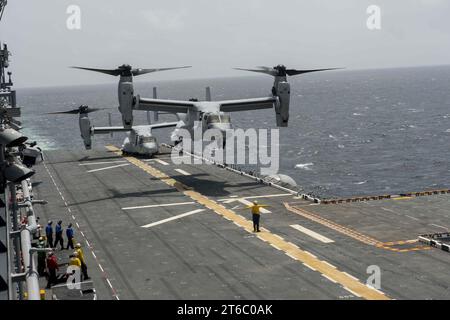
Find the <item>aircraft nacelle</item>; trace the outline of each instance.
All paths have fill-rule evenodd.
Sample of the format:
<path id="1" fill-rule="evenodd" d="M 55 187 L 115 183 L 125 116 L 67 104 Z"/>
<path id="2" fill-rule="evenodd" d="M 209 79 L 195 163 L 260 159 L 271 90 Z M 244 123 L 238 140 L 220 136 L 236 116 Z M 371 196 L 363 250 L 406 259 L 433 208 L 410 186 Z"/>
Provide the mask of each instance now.
<path id="1" fill-rule="evenodd" d="M 88 114 L 80 114 L 79 123 L 80 130 L 81 134 L 86 150 L 90 150 L 92 146 L 91 131 L 91 127 L 90 120 L 87 115 Z"/>
<path id="2" fill-rule="evenodd" d="M 290 96 L 290 83 L 282 81 L 277 84 L 277 95 L 279 100 L 275 107 L 276 117 L 276 122 L 278 127 L 287 127 L 288 125 L 289 116 Z"/>
<path id="3" fill-rule="evenodd" d="M 119 110 L 122 116 L 123 126 L 128 129 L 132 127 L 133 123 L 133 110 L 134 90 L 132 82 L 120 82 L 118 91 L 119 95 Z"/>

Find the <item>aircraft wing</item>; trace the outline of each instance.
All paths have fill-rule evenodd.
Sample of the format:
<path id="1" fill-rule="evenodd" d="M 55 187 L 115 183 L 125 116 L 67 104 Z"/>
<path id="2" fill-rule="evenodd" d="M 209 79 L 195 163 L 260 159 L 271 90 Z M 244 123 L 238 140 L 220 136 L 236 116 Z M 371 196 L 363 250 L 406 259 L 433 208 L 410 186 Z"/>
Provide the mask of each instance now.
<path id="1" fill-rule="evenodd" d="M 166 128 L 169 127 L 174 127 L 180 122 L 167 122 L 163 123 L 160 123 L 149 125 L 150 129 Z"/>
<path id="2" fill-rule="evenodd" d="M 217 102 L 220 106 L 220 111 L 225 112 L 230 112 L 243 111 L 263 109 L 269 109 L 274 107 L 277 101 L 277 97 L 269 97 L 265 98 L 255 98 L 251 99 L 231 100 Z"/>
<path id="3" fill-rule="evenodd" d="M 92 134 L 108 134 L 112 132 L 127 132 L 131 130 L 132 129 L 126 129 L 123 127 L 92 127 L 91 130 Z"/>
<path id="4" fill-rule="evenodd" d="M 127 132 L 133 130 L 122 127 L 117 126 L 119 127 L 92 127 L 91 130 L 92 134 L 108 134 L 114 132 Z M 179 122 L 164 122 L 166 123 L 161 123 L 149 125 L 143 125 L 150 128 L 150 130 L 154 129 L 171 127 L 175 127 L 178 123 Z"/>
<path id="5" fill-rule="evenodd" d="M 189 101 L 168 100 L 162 99 L 156 99 L 140 98 L 138 95 L 137 103 L 134 109 L 136 110 L 151 111 L 159 111 L 173 113 L 187 113 L 189 108 L 195 108 L 195 102 Z"/>

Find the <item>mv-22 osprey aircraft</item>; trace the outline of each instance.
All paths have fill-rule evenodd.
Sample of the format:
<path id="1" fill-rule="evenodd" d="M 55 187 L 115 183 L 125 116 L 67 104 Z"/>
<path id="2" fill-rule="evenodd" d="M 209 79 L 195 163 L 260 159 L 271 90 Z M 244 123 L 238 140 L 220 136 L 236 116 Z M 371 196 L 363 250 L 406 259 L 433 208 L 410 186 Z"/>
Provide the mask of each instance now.
<path id="1" fill-rule="evenodd" d="M 225 131 L 231 128 L 230 116 L 225 113 L 234 112 L 275 108 L 277 127 L 287 127 L 289 119 L 290 93 L 290 85 L 287 80 L 287 76 L 293 76 L 307 73 L 339 69 L 335 68 L 300 70 L 288 69 L 283 65 L 279 65 L 272 68 L 266 67 L 259 67 L 252 69 L 234 68 L 238 70 L 242 70 L 267 74 L 274 77 L 274 83 L 272 89 L 271 96 L 258 98 L 217 101 L 211 101 L 211 95 L 207 88 L 207 101 L 198 101 L 194 99 L 186 101 L 175 100 L 157 99 L 154 92 L 154 98 L 143 98 L 138 95 L 134 95 L 133 76 L 142 74 L 152 70 L 158 71 L 162 69 L 133 69 L 128 65 L 123 65 L 116 69 L 102 69 L 78 67 L 72 67 L 79 69 L 98 72 L 115 76 L 120 76 L 118 88 L 119 104 L 119 110 L 122 116 L 123 128 L 120 130 L 131 130 L 133 123 L 133 111 L 137 110 L 169 113 L 177 115 L 179 120 L 170 138 L 175 144 L 179 142 L 178 130 L 185 129 L 193 133 L 197 125 L 202 125 L 202 130 L 219 129 L 225 138 Z M 91 148 L 91 136 L 96 132 L 91 127 L 89 118 L 85 115 L 80 113 L 80 129 L 86 148 Z"/>
<path id="2" fill-rule="evenodd" d="M 175 122 L 152 124 L 148 113 L 147 115 L 148 125 L 131 126 L 131 122 L 126 121 L 130 106 L 126 98 L 130 93 L 133 94 L 133 86 L 129 84 L 133 76 L 162 71 L 186 68 L 190 68 L 190 66 L 169 68 L 149 69 L 132 69 L 129 65 L 124 65 L 112 70 L 95 70 L 114 76 L 121 76 L 119 84 L 119 110 L 122 114 L 123 121 L 127 124 L 122 127 L 112 125 L 110 116 L 109 121 L 109 127 L 96 127 L 90 125 L 89 113 L 110 108 L 90 108 L 84 105 L 72 110 L 47 113 L 52 115 L 59 114 L 79 114 L 79 123 L 81 134 L 86 150 L 91 149 L 92 145 L 91 136 L 98 134 L 112 134 L 115 132 L 128 132 L 127 136 L 124 140 L 122 147 L 122 151 L 126 154 L 136 154 L 146 156 L 151 156 L 159 151 L 158 144 L 155 137 L 152 134 L 152 130 L 161 128 L 174 127 L 179 123 Z"/>
<path id="3" fill-rule="evenodd" d="M 128 129 L 118 126 L 112 126 L 110 117 L 110 126 L 106 127 L 101 127 L 91 126 L 89 136 L 101 134 L 112 134 L 115 132 L 126 132 L 128 133 L 122 145 L 122 150 L 124 154 L 132 154 L 151 157 L 154 154 L 158 152 L 159 148 L 156 138 L 152 135 L 152 130 L 155 129 L 174 127 L 179 123 L 177 122 L 170 122 L 151 124 L 149 119 L 149 125 L 143 125 L 133 126 Z M 47 113 L 52 115 L 59 114 L 79 114 L 80 128 L 84 125 L 86 119 L 89 121 L 88 115 L 89 113 L 110 108 L 90 108 L 86 105 L 82 105 L 73 110 Z M 87 150 L 91 149 L 91 143 L 89 139 L 84 139 L 84 143 Z"/>

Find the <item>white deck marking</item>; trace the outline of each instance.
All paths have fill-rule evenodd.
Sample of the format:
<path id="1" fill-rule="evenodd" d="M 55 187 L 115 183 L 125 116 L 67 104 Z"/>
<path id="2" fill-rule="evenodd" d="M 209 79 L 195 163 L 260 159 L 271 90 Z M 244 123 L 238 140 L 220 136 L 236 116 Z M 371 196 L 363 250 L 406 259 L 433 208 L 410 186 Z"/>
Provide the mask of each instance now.
<path id="1" fill-rule="evenodd" d="M 359 281 L 359 279 L 346 272 L 342 272 L 345 274 L 351 278 L 352 278 L 357 281 Z"/>
<path id="2" fill-rule="evenodd" d="M 316 258 L 318 257 L 308 251 L 306 251 L 304 252 L 314 258 Z"/>
<path id="3" fill-rule="evenodd" d="M 280 251 L 281 251 L 281 249 L 275 245 L 274 244 L 270 244 L 272 247 Z"/>
<path id="4" fill-rule="evenodd" d="M 336 266 L 333 265 L 324 260 L 321 261 L 326 264 L 332 268 L 336 269 Z"/>
<path id="5" fill-rule="evenodd" d="M 243 199 L 238 199 L 238 201 L 245 205 L 250 206 L 253 204 L 253 203 L 247 200 Z M 272 212 L 264 208 L 260 208 L 260 212 L 263 213 L 270 213 Z"/>
<path id="6" fill-rule="evenodd" d="M 407 215 L 405 215 L 405 216 L 417 221 L 421 221 L 420 220 L 414 217 Z"/>
<path id="7" fill-rule="evenodd" d="M 160 159 L 154 159 L 155 161 L 161 164 L 166 166 L 170 164 Z"/>
<path id="8" fill-rule="evenodd" d="M 361 296 L 350 289 L 344 286 L 344 289 L 351 293 L 352 294 L 357 297 L 361 297 Z"/>
<path id="9" fill-rule="evenodd" d="M 291 227 L 311 237 L 324 243 L 333 243 L 334 241 L 328 238 L 309 229 L 296 224 L 297 225 L 291 225 Z"/>
<path id="10" fill-rule="evenodd" d="M 228 199 L 224 201 L 221 201 L 225 204 L 226 203 L 231 203 L 237 200 L 238 199 Z"/>
<path id="11" fill-rule="evenodd" d="M 91 162 L 79 164 L 79 166 L 95 165 L 106 164 L 121 163 L 125 163 L 128 161 L 124 160 L 119 160 L 115 161 L 111 161 L 95 162 Z"/>
<path id="12" fill-rule="evenodd" d="M 86 172 L 90 173 L 100 171 L 107 170 L 120 167 L 131 165 L 129 163 L 125 163 L 125 164 L 116 165 L 102 168 L 90 170 Z"/>
<path id="13" fill-rule="evenodd" d="M 163 207 L 174 206 L 183 205 L 194 204 L 197 202 L 183 202 L 179 203 L 170 203 L 166 204 L 150 205 L 139 206 L 131 207 L 127 207 L 121 209 L 123 210 L 130 210 L 146 208 Z"/>
<path id="14" fill-rule="evenodd" d="M 398 213 L 390 209 L 383 207 L 381 207 L 382 210 L 390 212 L 395 214 L 399 214 Z"/>
<path id="15" fill-rule="evenodd" d="M 288 253 L 286 253 L 287 256 L 293 259 L 298 261 L 298 260 L 295 256 L 291 255 Z"/>
<path id="16" fill-rule="evenodd" d="M 318 271 L 316 269 L 309 265 L 305 263 L 302 264 L 313 271 Z"/>
<path id="17" fill-rule="evenodd" d="M 322 274 L 323 277 L 334 283 L 337 283 L 337 281 L 336 281 L 324 274 Z"/>
<path id="18" fill-rule="evenodd" d="M 175 220 L 183 218 L 200 212 L 205 211 L 205 209 L 198 209 L 182 214 L 156 222 L 142 226 L 142 228 L 149 228 L 162 224 Z"/>
<path id="19" fill-rule="evenodd" d="M 190 176 L 191 174 L 181 169 L 176 169 L 174 170 L 186 176 Z"/>
<path id="20" fill-rule="evenodd" d="M 288 242 L 289 244 L 297 248 L 299 248 L 297 245 L 291 242 Z"/>
<path id="21" fill-rule="evenodd" d="M 430 226 L 434 226 L 437 227 L 447 230 L 449 229 L 446 227 L 434 224 L 430 224 Z"/>

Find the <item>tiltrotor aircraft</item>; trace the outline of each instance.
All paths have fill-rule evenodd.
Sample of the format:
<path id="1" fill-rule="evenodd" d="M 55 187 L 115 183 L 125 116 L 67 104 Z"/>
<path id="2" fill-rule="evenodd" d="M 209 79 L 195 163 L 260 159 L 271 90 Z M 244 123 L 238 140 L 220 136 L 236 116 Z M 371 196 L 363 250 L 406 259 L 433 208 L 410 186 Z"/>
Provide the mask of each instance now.
<path id="1" fill-rule="evenodd" d="M 186 129 L 192 133 L 198 125 L 202 125 L 202 130 L 217 129 L 223 133 L 231 127 L 230 116 L 226 113 L 233 112 L 275 108 L 277 127 L 287 127 L 289 119 L 290 95 L 290 85 L 287 80 L 287 76 L 293 76 L 307 73 L 339 69 L 335 68 L 302 70 L 288 69 L 281 64 L 272 68 L 266 67 L 259 67 L 251 69 L 234 68 L 240 70 L 269 74 L 274 77 L 274 82 L 270 96 L 258 98 L 217 101 L 211 101 L 211 94 L 207 88 L 207 101 L 198 101 L 194 99 L 186 101 L 157 99 L 155 90 L 153 98 L 144 98 L 134 94 L 132 76 L 165 69 L 133 69 L 128 65 L 124 65 L 116 69 L 111 70 L 88 68 L 75 68 L 103 73 L 115 76 L 120 75 L 118 92 L 119 98 L 119 110 L 122 114 L 123 128 L 131 128 L 133 121 L 133 110 L 160 112 L 176 114 L 179 120 L 174 131 L 171 136 L 171 140 L 175 143 L 179 142 L 178 130 Z M 90 122 L 80 122 L 80 128 L 86 146 L 89 142 Z"/>
<path id="2" fill-rule="evenodd" d="M 80 128 L 84 127 L 86 122 L 89 123 L 89 133 L 82 136 L 86 149 L 91 149 L 92 143 L 92 136 L 98 134 L 108 134 L 116 132 L 129 132 L 122 145 L 122 150 L 124 154 L 134 154 L 142 156 L 150 157 L 158 152 L 158 144 L 156 139 L 152 134 L 152 130 L 161 128 L 174 127 L 179 123 L 177 122 L 170 122 L 154 124 L 134 126 L 130 128 L 126 128 L 117 126 L 113 126 L 103 127 L 90 126 L 90 122 L 87 114 L 108 108 L 90 108 L 82 104 L 79 108 L 67 111 L 47 113 L 50 114 L 79 114 L 79 118 Z"/>

